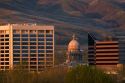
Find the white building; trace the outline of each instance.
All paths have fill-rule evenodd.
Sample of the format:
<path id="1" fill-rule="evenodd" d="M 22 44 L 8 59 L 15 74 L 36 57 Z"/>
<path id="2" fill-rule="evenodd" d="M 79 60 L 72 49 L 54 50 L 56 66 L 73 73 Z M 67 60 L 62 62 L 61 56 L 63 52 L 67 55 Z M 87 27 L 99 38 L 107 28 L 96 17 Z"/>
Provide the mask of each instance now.
<path id="1" fill-rule="evenodd" d="M 25 68 L 28 69 L 30 71 L 40 71 L 46 69 L 44 68 L 49 68 L 54 66 L 54 26 L 45 26 L 37 25 L 19 24 L 10 24 L 8 25 L 0 26 L 0 70 L 8 70 L 13 69 L 19 65 L 23 65 L 25 70 Z"/>

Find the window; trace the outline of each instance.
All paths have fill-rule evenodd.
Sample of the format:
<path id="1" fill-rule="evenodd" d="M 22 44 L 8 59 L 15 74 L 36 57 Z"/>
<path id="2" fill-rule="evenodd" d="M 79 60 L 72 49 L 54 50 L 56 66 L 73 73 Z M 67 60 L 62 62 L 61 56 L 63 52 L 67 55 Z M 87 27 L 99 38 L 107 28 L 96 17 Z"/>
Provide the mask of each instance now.
<path id="1" fill-rule="evenodd" d="M 4 41 L 4 39 L 1 39 L 1 41 Z"/>
<path id="2" fill-rule="evenodd" d="M 20 58 L 13 58 L 14 61 L 20 61 Z"/>
<path id="3" fill-rule="evenodd" d="M 9 53 L 9 50 L 5 50 L 5 53 Z"/>
<path id="4" fill-rule="evenodd" d="M 42 33 L 44 34 L 44 30 L 39 30 L 38 32 L 39 34 Z"/>
<path id="5" fill-rule="evenodd" d="M 51 38 L 46 38 L 46 41 L 53 41 L 53 39 Z"/>
<path id="6" fill-rule="evenodd" d="M 36 57 L 36 54 L 30 54 L 30 57 Z"/>
<path id="7" fill-rule="evenodd" d="M 44 57 L 46 55 L 42 54 L 38 54 L 38 57 Z"/>
<path id="8" fill-rule="evenodd" d="M 9 46 L 6 46 L 5 49 L 9 49 Z"/>
<path id="9" fill-rule="evenodd" d="M 20 50 L 13 50 L 13 53 L 20 53 Z"/>
<path id="10" fill-rule="evenodd" d="M 0 35 L 0 37 L 4 37 L 4 35 Z"/>
<path id="11" fill-rule="evenodd" d="M 31 65 L 36 65 L 38 63 L 34 62 L 30 62 Z"/>
<path id="12" fill-rule="evenodd" d="M 36 34 L 30 34 L 30 37 L 36 37 Z"/>
<path id="13" fill-rule="evenodd" d="M 5 41 L 9 41 L 8 37 L 6 40 L 5 38 Z"/>
<path id="14" fill-rule="evenodd" d="M 28 41 L 28 38 L 22 38 L 22 41 Z"/>
<path id="15" fill-rule="evenodd" d="M 4 50 L 1 50 L 1 53 L 4 53 Z"/>
<path id="16" fill-rule="evenodd" d="M 20 54 L 13 54 L 14 57 L 20 57 Z"/>
<path id="17" fill-rule="evenodd" d="M 36 46 L 30 46 L 30 49 L 36 49 Z"/>
<path id="18" fill-rule="evenodd" d="M 44 49 L 44 46 L 38 46 L 38 49 Z"/>
<path id="19" fill-rule="evenodd" d="M 46 30 L 47 35 L 48 34 L 52 34 L 54 32 L 50 30 Z"/>
<path id="20" fill-rule="evenodd" d="M 38 50 L 38 53 L 44 53 L 44 50 Z"/>
<path id="21" fill-rule="evenodd" d="M 8 42 L 6 43 L 5 44 L 5 45 L 9 45 L 9 42 Z"/>
<path id="22" fill-rule="evenodd" d="M 28 33 L 28 30 L 22 30 L 22 33 Z"/>
<path id="23" fill-rule="evenodd" d="M 44 58 L 39 58 L 38 60 L 40 61 L 44 61 Z"/>
<path id="24" fill-rule="evenodd" d="M 47 53 L 53 53 L 53 50 L 46 50 Z"/>
<path id="25" fill-rule="evenodd" d="M 20 41 L 20 38 L 13 38 L 13 41 Z"/>
<path id="26" fill-rule="evenodd" d="M 1 62 L 1 65 L 4 65 L 4 62 Z"/>
<path id="27" fill-rule="evenodd" d="M 5 65 L 9 65 L 9 62 L 5 62 Z"/>
<path id="28" fill-rule="evenodd" d="M 4 54 L 1 54 L 1 57 L 4 57 Z"/>
<path id="29" fill-rule="evenodd" d="M 38 62 L 39 66 L 40 64 L 43 65 L 44 65 L 44 62 Z"/>
<path id="30" fill-rule="evenodd" d="M 30 33 L 36 33 L 36 30 L 30 30 Z"/>
<path id="31" fill-rule="evenodd" d="M 20 49 L 20 46 L 13 46 L 13 49 Z"/>
<path id="32" fill-rule="evenodd" d="M 44 42 L 38 42 L 38 45 L 44 45 Z"/>
<path id="33" fill-rule="evenodd" d="M 5 58 L 5 61 L 9 61 L 9 58 Z"/>
<path id="34" fill-rule="evenodd" d="M 39 34 L 38 37 L 44 37 L 44 34 Z"/>
<path id="35" fill-rule="evenodd" d="M 40 37 L 39 36 L 38 41 L 44 41 L 44 38 Z"/>
<path id="36" fill-rule="evenodd" d="M 46 49 L 53 49 L 53 46 L 46 46 Z"/>
<path id="37" fill-rule="evenodd" d="M 53 45 L 53 42 L 46 42 L 47 45 Z"/>
<path id="38" fill-rule="evenodd" d="M 9 54 L 5 54 L 5 57 L 9 57 Z"/>
<path id="39" fill-rule="evenodd" d="M 36 38 L 30 38 L 30 41 L 36 41 Z"/>
<path id="40" fill-rule="evenodd" d="M 22 50 L 22 53 L 28 53 L 28 50 Z"/>
<path id="41" fill-rule="evenodd" d="M 20 33 L 20 30 L 13 30 L 13 33 Z"/>
<path id="42" fill-rule="evenodd" d="M 36 50 L 30 50 L 31 53 L 36 53 Z"/>
<path id="43" fill-rule="evenodd" d="M 46 34 L 46 37 L 52 37 L 54 36 L 50 34 Z"/>
<path id="44" fill-rule="evenodd" d="M 1 43 L 1 45 L 4 45 L 4 43 Z"/>
<path id="45" fill-rule="evenodd" d="M 28 49 L 28 46 L 22 46 L 22 49 Z"/>
<path id="46" fill-rule="evenodd" d="M 20 42 L 13 42 L 13 45 L 20 45 Z"/>
<path id="47" fill-rule="evenodd" d="M 1 58 L 1 61 L 4 61 L 4 58 Z"/>
<path id="48" fill-rule="evenodd" d="M 52 58 L 46 58 L 47 61 L 52 61 L 54 59 Z"/>
<path id="49" fill-rule="evenodd" d="M 20 34 L 13 34 L 13 37 L 20 37 Z"/>
<path id="50" fill-rule="evenodd" d="M 4 49 L 4 47 L 1 47 L 1 49 Z"/>
<path id="51" fill-rule="evenodd" d="M 24 63 L 24 65 L 27 60 L 28 62 L 28 58 L 22 58 L 22 59 Z"/>
<path id="52" fill-rule="evenodd" d="M 28 42 L 22 42 L 22 45 L 28 45 Z"/>
<path id="53" fill-rule="evenodd" d="M 28 37 L 28 34 L 22 34 L 22 37 Z"/>
<path id="54" fill-rule="evenodd" d="M 18 65 L 21 63 L 19 62 L 13 62 L 13 64 Z"/>
<path id="55" fill-rule="evenodd" d="M 34 58 L 30 58 L 31 61 L 36 61 L 38 59 Z"/>
<path id="56" fill-rule="evenodd" d="M 9 37 L 9 33 L 8 35 L 5 35 L 5 37 Z"/>
<path id="57" fill-rule="evenodd" d="M 36 45 L 36 42 L 30 42 L 30 45 Z"/>

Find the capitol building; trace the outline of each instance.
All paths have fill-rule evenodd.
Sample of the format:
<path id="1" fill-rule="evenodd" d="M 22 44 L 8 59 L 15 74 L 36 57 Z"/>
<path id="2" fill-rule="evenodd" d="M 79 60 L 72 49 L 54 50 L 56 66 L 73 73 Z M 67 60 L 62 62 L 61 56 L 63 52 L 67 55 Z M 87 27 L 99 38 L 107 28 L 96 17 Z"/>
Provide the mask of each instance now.
<path id="1" fill-rule="evenodd" d="M 83 62 L 83 56 L 82 51 L 81 51 L 79 42 L 78 42 L 76 37 L 74 34 L 73 37 L 71 41 L 69 42 L 67 51 L 67 55 L 66 64 L 68 64 L 70 66 L 75 66 L 79 64 L 82 64 Z"/>

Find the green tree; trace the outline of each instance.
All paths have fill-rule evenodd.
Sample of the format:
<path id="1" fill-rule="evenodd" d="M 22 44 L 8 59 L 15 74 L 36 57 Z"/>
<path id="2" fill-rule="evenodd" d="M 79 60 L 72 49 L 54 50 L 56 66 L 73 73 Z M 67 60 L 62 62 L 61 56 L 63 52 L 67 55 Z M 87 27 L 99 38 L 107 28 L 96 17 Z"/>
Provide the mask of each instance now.
<path id="1" fill-rule="evenodd" d="M 83 66 L 79 66 L 75 68 L 73 68 L 70 70 L 69 71 L 66 76 L 65 81 L 65 83 L 115 83 L 115 81 L 108 75 L 102 72 L 102 71 L 97 69 L 93 67 Z"/>

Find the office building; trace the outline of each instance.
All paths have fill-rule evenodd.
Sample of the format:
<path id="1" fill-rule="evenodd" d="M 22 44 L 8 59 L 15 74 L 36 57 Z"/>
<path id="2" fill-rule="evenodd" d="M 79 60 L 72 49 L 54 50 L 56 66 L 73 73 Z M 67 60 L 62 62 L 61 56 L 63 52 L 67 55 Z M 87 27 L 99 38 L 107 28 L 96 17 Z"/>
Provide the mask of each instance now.
<path id="1" fill-rule="evenodd" d="M 31 71 L 41 71 L 47 68 L 53 67 L 54 65 L 54 26 L 46 26 L 31 24 L 10 24 L 6 25 L 0 26 L 0 70 L 9 70 L 17 68 L 18 66 L 22 66 L 25 68 L 22 68 Z"/>
<path id="2" fill-rule="evenodd" d="M 97 40 L 93 34 L 88 34 L 88 59 L 89 65 L 94 65 L 99 68 L 103 70 L 108 73 L 116 73 L 119 66 L 119 42 L 115 40 L 108 39 L 104 40 L 106 39 L 102 40 Z"/>

